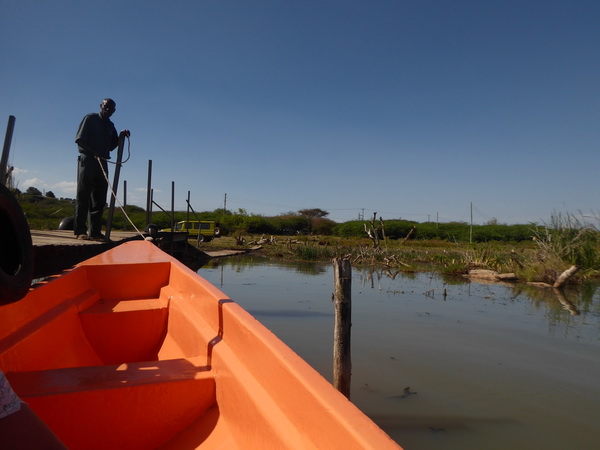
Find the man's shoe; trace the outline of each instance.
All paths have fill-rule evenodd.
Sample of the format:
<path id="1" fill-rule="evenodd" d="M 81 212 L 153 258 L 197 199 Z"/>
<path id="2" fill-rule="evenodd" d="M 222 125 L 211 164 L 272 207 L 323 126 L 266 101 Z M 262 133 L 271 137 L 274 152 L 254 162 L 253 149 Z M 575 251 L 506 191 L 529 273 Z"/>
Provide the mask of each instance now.
<path id="1" fill-rule="evenodd" d="M 80 235 L 76 235 L 76 239 L 86 240 L 90 240 L 92 238 L 86 234 L 78 234 Z"/>
<path id="2" fill-rule="evenodd" d="M 105 236 L 103 234 L 99 233 L 91 236 L 91 240 L 98 241 L 105 241 Z"/>

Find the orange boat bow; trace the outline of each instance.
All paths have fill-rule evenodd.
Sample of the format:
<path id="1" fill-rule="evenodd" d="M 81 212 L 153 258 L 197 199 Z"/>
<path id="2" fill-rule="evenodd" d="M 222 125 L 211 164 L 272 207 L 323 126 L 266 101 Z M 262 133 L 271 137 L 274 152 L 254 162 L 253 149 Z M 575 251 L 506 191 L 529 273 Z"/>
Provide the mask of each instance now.
<path id="1" fill-rule="evenodd" d="M 282 342 L 238 305 L 201 277 L 148 242 L 137 241 L 123 244 L 33 288 L 22 301 L 0 307 L 0 366 L 16 391 L 70 449 L 141 448 L 221 448 L 376 449 L 399 448 L 386 434 Z"/>

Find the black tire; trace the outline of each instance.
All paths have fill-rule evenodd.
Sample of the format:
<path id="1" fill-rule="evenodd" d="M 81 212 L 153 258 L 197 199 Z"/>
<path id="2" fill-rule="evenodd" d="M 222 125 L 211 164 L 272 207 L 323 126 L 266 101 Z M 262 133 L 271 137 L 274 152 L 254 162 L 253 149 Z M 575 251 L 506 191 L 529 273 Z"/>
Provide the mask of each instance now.
<path id="1" fill-rule="evenodd" d="M 63 218 L 60 223 L 58 227 L 59 230 L 74 230 L 74 219 L 73 217 L 69 217 L 67 218 Z"/>
<path id="2" fill-rule="evenodd" d="M 31 235 L 28 224 L 20 206 L 9 190 L 4 186 L 0 184 L 0 304 L 10 303 L 19 300 L 25 296 L 30 288 L 33 275 L 33 249 Z"/>
<path id="3" fill-rule="evenodd" d="M 196 236 L 198 242 L 200 243 L 205 241 L 205 239 L 206 239 L 204 235 L 200 234 L 198 236 L 197 234 L 197 238 Z"/>

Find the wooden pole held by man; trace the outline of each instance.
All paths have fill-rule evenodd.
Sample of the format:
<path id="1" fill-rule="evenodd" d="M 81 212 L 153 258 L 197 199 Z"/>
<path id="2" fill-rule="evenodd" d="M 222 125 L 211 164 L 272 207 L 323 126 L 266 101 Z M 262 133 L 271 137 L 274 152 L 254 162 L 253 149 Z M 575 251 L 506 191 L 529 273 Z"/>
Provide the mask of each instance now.
<path id="1" fill-rule="evenodd" d="M 110 236 L 112 227 L 116 197 L 117 193 L 120 174 L 125 139 L 126 135 L 121 134 L 118 141 L 117 160 L 116 164 L 115 169 L 109 206 L 105 237 L 106 242 L 110 242 Z"/>

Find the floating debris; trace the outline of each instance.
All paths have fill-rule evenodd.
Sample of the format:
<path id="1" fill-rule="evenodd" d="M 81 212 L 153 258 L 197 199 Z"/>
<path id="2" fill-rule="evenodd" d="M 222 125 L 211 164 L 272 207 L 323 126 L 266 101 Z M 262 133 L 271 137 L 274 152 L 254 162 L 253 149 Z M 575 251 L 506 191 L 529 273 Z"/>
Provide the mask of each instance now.
<path id="1" fill-rule="evenodd" d="M 389 396 L 388 399 L 398 400 L 402 400 L 408 398 L 409 396 L 419 394 L 416 392 L 412 392 L 410 389 L 410 387 L 405 387 L 402 395 L 399 395 Z"/>

